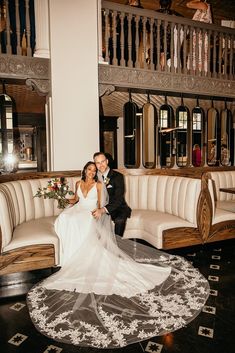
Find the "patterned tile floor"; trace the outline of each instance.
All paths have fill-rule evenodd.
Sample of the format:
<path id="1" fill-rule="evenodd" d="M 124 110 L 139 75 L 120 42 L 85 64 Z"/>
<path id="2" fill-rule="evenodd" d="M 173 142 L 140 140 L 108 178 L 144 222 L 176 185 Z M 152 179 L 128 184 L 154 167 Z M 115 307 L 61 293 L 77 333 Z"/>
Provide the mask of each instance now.
<path id="1" fill-rule="evenodd" d="M 138 353 L 146 352 L 153 353 L 231 353 L 235 352 L 234 336 L 235 329 L 235 241 L 231 240 L 203 246 L 199 246 L 192 248 L 174 250 L 168 252 L 183 256 L 193 263 L 204 275 L 209 280 L 211 288 L 210 295 L 206 304 L 199 316 L 192 322 L 188 326 L 177 331 L 160 337 L 155 337 L 150 340 L 128 346 L 124 348 L 110 350 L 106 348 L 105 352 L 109 353 L 113 352 Z M 44 336 L 37 332 L 30 320 L 27 307 L 25 301 L 25 295 L 15 295 L 24 292 L 43 276 L 50 274 L 48 271 L 43 273 L 37 271 L 32 274 L 28 275 L 21 286 L 17 285 L 13 275 L 12 283 L 7 288 L 4 277 L 0 278 L 0 349 L 2 353 L 72 353 L 76 352 L 85 353 L 97 353 L 105 350 L 79 347 L 56 342 Z M 10 293 L 11 297 L 6 298 Z"/>

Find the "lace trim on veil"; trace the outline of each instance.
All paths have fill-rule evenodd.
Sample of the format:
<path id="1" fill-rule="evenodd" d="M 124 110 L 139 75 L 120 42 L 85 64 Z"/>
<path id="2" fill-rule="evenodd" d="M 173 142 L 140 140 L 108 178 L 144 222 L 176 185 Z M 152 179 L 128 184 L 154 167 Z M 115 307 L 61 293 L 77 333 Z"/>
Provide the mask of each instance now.
<path id="1" fill-rule="evenodd" d="M 76 255 L 61 270 L 35 286 L 28 293 L 27 300 L 30 316 L 36 328 L 45 335 L 58 341 L 81 346 L 89 346 L 101 348 L 114 348 L 121 347 L 159 335 L 174 331 L 186 325 L 199 314 L 209 295 L 209 284 L 199 271 L 183 258 L 167 254 L 155 249 L 114 235 L 110 217 L 104 214 L 98 222 L 92 221 L 91 233 L 86 234 L 87 240 Z M 103 206 L 107 201 L 107 195 L 104 188 L 103 197 Z"/>
<path id="2" fill-rule="evenodd" d="M 137 261 L 143 263 L 148 263 L 166 266 L 171 266 L 172 270 L 170 275 L 165 282 L 151 290 L 129 298 L 113 295 L 82 294 L 76 292 L 53 290 L 48 290 L 43 286 L 43 282 L 35 286 L 29 293 L 27 299 L 31 318 L 36 328 L 45 335 L 58 341 L 81 346 L 89 346 L 101 348 L 114 348 L 121 347 L 156 336 L 165 334 L 179 329 L 185 326 L 199 314 L 209 295 L 209 283 L 191 264 L 181 257 L 165 254 L 149 247 L 147 253 L 144 245 L 137 244 L 134 253 L 132 241 L 125 242 L 121 239 L 117 239 L 118 245 L 125 248 L 130 256 L 135 256 Z"/>

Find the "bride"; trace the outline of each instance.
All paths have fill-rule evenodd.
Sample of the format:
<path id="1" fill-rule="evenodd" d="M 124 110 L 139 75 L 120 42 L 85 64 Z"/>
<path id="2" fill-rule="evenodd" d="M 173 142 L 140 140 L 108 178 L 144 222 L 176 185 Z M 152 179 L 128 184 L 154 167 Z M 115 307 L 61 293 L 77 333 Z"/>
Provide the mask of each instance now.
<path id="1" fill-rule="evenodd" d="M 107 199 L 107 192 L 105 186 L 97 180 L 97 170 L 94 162 L 88 162 L 83 169 L 81 180 L 76 184 L 75 197 L 71 201 L 72 207 L 64 210 L 57 218 L 55 224 L 55 229 L 60 239 L 60 253 L 61 269 L 57 272 L 35 286 L 28 292 L 27 301 L 31 318 L 36 328 L 43 334 L 55 340 L 81 346 L 89 346 L 103 348 L 117 348 L 176 330 L 184 326 L 199 314 L 209 295 L 209 286 L 207 280 L 183 258 L 167 254 L 150 247 L 127 240 L 114 235 L 113 226 L 109 215 L 105 214 L 98 220 L 93 217 L 92 211 L 98 207 L 102 207 Z"/>

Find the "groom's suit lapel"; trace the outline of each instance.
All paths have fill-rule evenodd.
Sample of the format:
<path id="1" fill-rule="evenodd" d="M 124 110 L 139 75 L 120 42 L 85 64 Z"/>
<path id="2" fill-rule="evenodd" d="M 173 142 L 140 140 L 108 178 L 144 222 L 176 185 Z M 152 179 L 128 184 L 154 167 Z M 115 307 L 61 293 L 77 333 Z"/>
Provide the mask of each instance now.
<path id="1" fill-rule="evenodd" d="M 107 176 L 110 180 L 111 182 L 114 172 L 113 174 L 113 170 L 110 169 Z"/>
<path id="2" fill-rule="evenodd" d="M 112 185 L 113 177 L 114 175 L 113 170 L 110 169 L 107 175 L 107 177 L 109 180 L 108 184 L 106 184 L 106 186 L 108 193 L 111 191 L 111 188 L 107 186 L 109 185 Z"/>

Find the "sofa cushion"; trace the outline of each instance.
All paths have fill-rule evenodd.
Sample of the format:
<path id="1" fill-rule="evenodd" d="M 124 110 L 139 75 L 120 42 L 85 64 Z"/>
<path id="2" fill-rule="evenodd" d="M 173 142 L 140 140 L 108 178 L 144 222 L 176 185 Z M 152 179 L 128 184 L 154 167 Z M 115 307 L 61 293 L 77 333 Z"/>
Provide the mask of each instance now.
<path id="1" fill-rule="evenodd" d="M 214 171 L 210 172 L 211 180 L 209 178 L 208 186 L 212 201 L 213 209 L 212 225 L 222 222 L 226 221 L 235 220 L 235 195 L 230 193 L 221 192 L 219 188 L 234 187 L 235 183 L 235 171 Z"/>
<path id="2" fill-rule="evenodd" d="M 234 200 L 235 202 L 235 194 L 228 193 L 224 192 L 222 192 L 218 189 L 223 188 L 235 187 L 235 170 L 231 171 L 219 171 L 211 172 L 210 174 L 213 181 L 214 189 L 214 195 L 215 201 L 229 201 Z"/>
<path id="3" fill-rule="evenodd" d="M 51 178 L 42 178 L 40 179 L 34 179 L 13 181 L 0 184 L 0 225 L 2 233 L 2 249 L 11 242 L 13 230 L 22 223 L 29 221 L 58 215 L 61 211 L 57 206 L 57 202 L 51 199 L 46 199 L 34 197 L 39 187 L 42 188 L 47 186 L 48 180 Z M 68 177 L 66 180 L 71 190 L 75 190 L 75 184 L 81 177 Z"/>
<path id="4" fill-rule="evenodd" d="M 230 200 L 232 201 L 217 201 L 217 205 L 216 203 L 218 209 L 221 209 L 232 212 L 234 213 L 234 218 L 235 220 L 235 200 Z"/>
<path id="5" fill-rule="evenodd" d="M 201 179 L 196 179 L 176 176 L 158 175 L 131 176 L 129 175 L 125 177 L 126 187 L 126 200 L 132 209 L 151 210 L 174 215 L 186 220 L 196 226 L 197 222 L 197 204 L 201 189 Z"/>
<path id="6" fill-rule="evenodd" d="M 215 213 L 214 217 L 212 221 L 212 225 L 222 222 L 226 221 L 235 220 L 235 212 L 231 212 L 227 210 L 219 208 L 216 207 Z"/>
<path id="7" fill-rule="evenodd" d="M 145 210 L 133 210 L 131 217 L 127 221 L 126 229 L 123 238 L 139 238 L 143 239 L 147 241 L 159 249 L 163 247 L 163 243 L 162 232 L 167 229 L 182 227 L 196 227 L 196 225 L 185 220 L 177 216 L 162 212 L 157 211 Z"/>
<path id="8" fill-rule="evenodd" d="M 59 240 L 54 230 L 54 224 L 56 217 L 52 216 L 53 217 L 45 217 L 38 219 L 29 221 L 22 223 L 16 227 L 13 233 L 12 239 L 10 243 L 3 248 L 4 252 L 25 246 L 41 244 L 53 244 L 55 249 L 55 264 L 59 263 L 58 253 L 59 255 Z"/>

